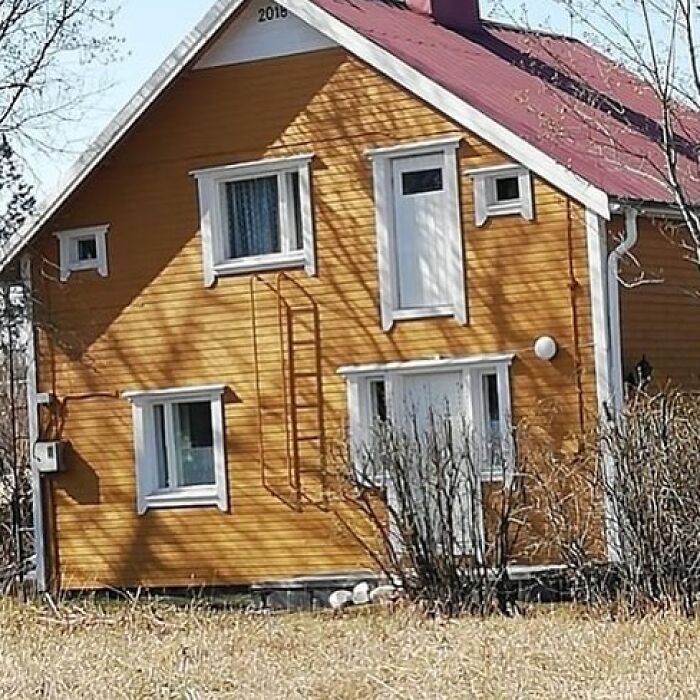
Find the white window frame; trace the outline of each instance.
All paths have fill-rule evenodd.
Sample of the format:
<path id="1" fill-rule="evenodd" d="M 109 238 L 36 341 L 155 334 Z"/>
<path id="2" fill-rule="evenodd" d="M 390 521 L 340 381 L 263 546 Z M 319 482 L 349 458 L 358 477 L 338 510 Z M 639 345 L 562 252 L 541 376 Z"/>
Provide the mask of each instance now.
<path id="1" fill-rule="evenodd" d="M 462 325 L 467 324 L 467 315 L 459 182 L 458 151 L 462 136 L 455 135 L 444 138 L 372 149 L 365 152 L 372 164 L 377 240 L 381 326 L 387 333 L 397 321 L 424 318 L 452 316 Z M 396 257 L 392 165 L 394 160 L 423 155 L 442 155 L 444 162 L 444 185 L 450 217 L 448 236 L 449 258 L 453 263 L 449 273 L 450 304 L 442 306 L 400 309 L 396 268 Z"/>
<path id="2" fill-rule="evenodd" d="M 303 267 L 309 276 L 316 275 L 314 228 L 311 192 L 311 162 L 314 154 L 304 154 L 289 157 L 275 158 L 195 170 L 189 174 L 197 180 L 199 203 L 205 286 L 211 287 L 219 277 L 261 271 Z M 275 175 L 280 176 L 280 199 L 282 252 L 278 253 L 235 259 L 228 258 L 226 254 L 228 231 L 224 185 L 231 182 Z M 291 237 L 293 232 L 291 198 L 285 174 L 298 173 L 299 179 L 302 234 L 303 245 L 301 250 L 293 249 Z"/>
<path id="3" fill-rule="evenodd" d="M 396 420 L 400 414 L 393 397 L 401 394 L 397 390 L 403 376 L 410 374 L 428 374 L 461 371 L 463 379 L 464 401 L 467 424 L 479 430 L 484 430 L 486 416 L 483 410 L 482 399 L 483 375 L 496 373 L 498 380 L 499 406 L 502 435 L 502 451 L 505 461 L 506 470 L 494 470 L 493 465 L 482 462 L 480 472 L 482 482 L 499 481 L 512 474 L 514 451 L 511 426 L 512 422 L 510 370 L 515 354 L 492 354 L 456 358 L 421 360 L 350 366 L 341 367 L 337 372 L 346 379 L 347 387 L 349 428 L 351 445 L 359 449 L 368 438 L 371 424 L 369 382 L 382 377 L 386 383 L 387 411 L 392 420 Z"/>
<path id="4" fill-rule="evenodd" d="M 58 231 L 54 233 L 59 242 L 59 265 L 61 282 L 67 282 L 73 272 L 96 270 L 100 276 L 105 277 L 109 276 L 106 235 L 109 230 L 109 225 L 101 225 L 97 226 L 83 227 Z M 80 261 L 78 255 L 78 244 L 80 240 L 95 238 L 97 257 L 93 260 Z"/>
<path id="5" fill-rule="evenodd" d="M 520 215 L 525 220 L 532 221 L 534 217 L 533 190 L 531 172 L 526 168 L 517 164 L 508 163 L 501 165 L 467 170 L 466 173 L 473 178 L 474 205 L 475 223 L 477 227 L 483 226 L 490 217 Z M 500 179 L 518 177 L 520 195 L 518 199 L 501 202 L 497 200 L 497 181 Z"/>
<path id="6" fill-rule="evenodd" d="M 132 403 L 133 426 L 135 455 L 137 510 L 140 515 L 152 509 L 204 506 L 215 506 L 225 513 L 229 508 L 224 429 L 223 397 L 226 387 L 221 385 L 142 391 L 128 391 L 121 395 Z M 203 486 L 192 486 L 164 489 L 158 487 L 154 410 L 156 404 L 168 404 L 209 401 L 211 407 L 215 484 Z"/>

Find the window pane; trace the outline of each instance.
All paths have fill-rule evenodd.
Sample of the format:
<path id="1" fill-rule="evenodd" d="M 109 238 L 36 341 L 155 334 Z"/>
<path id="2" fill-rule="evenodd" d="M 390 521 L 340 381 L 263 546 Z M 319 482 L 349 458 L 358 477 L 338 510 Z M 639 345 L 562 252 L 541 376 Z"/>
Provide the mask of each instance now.
<path id="1" fill-rule="evenodd" d="M 512 177 L 496 178 L 496 196 L 497 202 L 503 202 L 516 200 L 520 199 L 520 194 L 519 179 L 516 175 Z"/>
<path id="2" fill-rule="evenodd" d="M 97 243 L 95 237 L 88 237 L 88 238 L 77 239 L 77 257 L 79 262 L 92 261 L 97 259 Z"/>
<path id="3" fill-rule="evenodd" d="M 231 182 L 225 184 L 229 232 L 229 258 L 241 258 L 281 252 L 280 242 L 279 203 L 278 180 L 276 175 L 251 180 Z"/>
<path id="4" fill-rule="evenodd" d="M 210 402 L 193 402 L 173 405 L 173 414 L 176 458 L 178 462 L 178 486 L 210 485 L 215 484 L 215 476 L 213 442 L 213 434 Z"/>
<path id="5" fill-rule="evenodd" d="M 497 464 L 500 460 L 501 456 L 502 432 L 501 428 L 500 405 L 498 389 L 498 378 L 496 374 L 487 374 L 483 376 L 483 398 L 485 429 L 485 437 L 487 453 L 487 463 L 491 465 Z"/>
<path id="6" fill-rule="evenodd" d="M 293 172 L 288 175 L 289 179 L 292 201 L 293 214 L 292 219 L 294 230 L 290 239 L 293 241 L 294 249 L 299 250 L 303 249 L 303 230 L 301 208 L 300 177 L 298 172 Z"/>
<path id="7" fill-rule="evenodd" d="M 164 405 L 154 405 L 154 414 L 156 445 L 157 475 L 157 483 L 159 489 L 166 489 L 170 488 L 171 484 L 167 454 L 164 409 Z"/>
<path id="8" fill-rule="evenodd" d="M 374 426 L 378 422 L 385 422 L 388 416 L 386 396 L 386 385 L 384 380 L 380 379 L 370 380 L 369 384 L 371 409 L 370 423 Z"/>
<path id="9" fill-rule="evenodd" d="M 443 190 L 443 180 L 441 168 L 430 169 L 411 172 L 406 172 L 402 174 L 402 189 L 404 195 L 408 195 L 439 191 Z"/>

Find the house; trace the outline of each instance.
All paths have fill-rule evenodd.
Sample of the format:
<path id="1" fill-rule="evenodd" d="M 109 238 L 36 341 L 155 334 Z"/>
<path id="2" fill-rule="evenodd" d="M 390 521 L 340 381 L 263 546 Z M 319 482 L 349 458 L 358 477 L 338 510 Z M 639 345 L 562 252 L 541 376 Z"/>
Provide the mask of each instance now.
<path id="1" fill-rule="evenodd" d="M 563 434 L 591 427 L 599 410 L 621 406 L 625 377 L 642 366 L 654 381 L 698 385 L 700 312 L 688 294 L 697 273 L 660 230 L 677 216 L 668 187 L 658 176 L 662 156 L 654 140 L 657 102 L 634 77 L 577 40 L 482 21 L 477 0 L 219 0 L 81 159 L 62 190 L 3 250 L 3 270 L 17 264 L 36 298 L 29 384 L 39 584 L 64 589 L 142 586 L 232 585 L 346 575 L 365 569 L 367 559 L 323 505 L 323 465 L 327 452 L 346 430 L 360 437 L 375 416 L 399 412 L 407 395 L 458 400 L 471 424 L 498 435 L 544 402 L 557 405 L 555 429 Z M 623 286 L 617 282 L 629 250 L 662 284 Z M 692 151 L 679 163 L 691 195 L 700 190 Z M 684 138 L 692 143 L 698 119 L 689 113 Z M 51 474 L 58 445 L 65 445 L 61 471 Z"/>

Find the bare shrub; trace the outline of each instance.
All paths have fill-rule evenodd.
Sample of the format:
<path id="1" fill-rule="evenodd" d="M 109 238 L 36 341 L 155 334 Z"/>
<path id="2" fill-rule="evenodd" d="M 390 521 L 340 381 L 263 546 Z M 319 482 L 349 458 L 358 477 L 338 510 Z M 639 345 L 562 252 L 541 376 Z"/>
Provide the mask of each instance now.
<path id="1" fill-rule="evenodd" d="M 615 569 L 620 581 L 620 591 L 633 611 L 651 608 L 679 607 L 686 615 L 693 612 L 700 574 L 700 395 L 667 390 L 656 395 L 638 393 L 631 397 L 619 421 L 603 430 L 603 459 L 608 460 L 613 469 L 603 470 L 602 484 L 608 505 L 613 548 L 617 548 Z"/>
<path id="2" fill-rule="evenodd" d="M 388 578 L 398 582 L 407 597 L 432 612 L 453 615 L 467 611 L 485 613 L 498 609 L 505 611 L 509 588 L 507 566 L 519 532 L 519 523 L 527 508 L 522 479 L 510 469 L 511 456 L 494 450 L 488 475 L 483 473 L 482 448 L 465 423 L 446 414 L 430 410 L 426 420 L 418 420 L 414 414 L 399 424 L 386 421 L 376 426 L 366 442 L 352 450 L 349 459 L 351 466 L 342 482 L 342 499 L 362 515 L 362 524 L 345 518 L 343 522 Z"/>

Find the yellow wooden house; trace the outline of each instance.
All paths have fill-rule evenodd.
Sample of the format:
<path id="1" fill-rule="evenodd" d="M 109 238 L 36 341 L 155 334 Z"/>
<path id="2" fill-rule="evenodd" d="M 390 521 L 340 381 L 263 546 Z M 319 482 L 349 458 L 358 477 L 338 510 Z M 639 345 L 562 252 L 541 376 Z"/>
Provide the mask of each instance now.
<path id="1" fill-rule="evenodd" d="M 369 566 L 364 553 L 318 502 L 318 473 L 332 445 L 349 433 L 360 436 L 376 414 L 397 413 L 407 394 L 459 401 L 471 424 L 499 434 L 546 402 L 557 406 L 557 430 L 574 433 L 591 427 L 600 408 L 621 406 L 625 378 L 645 357 L 658 381 L 696 382 L 700 311 L 683 291 L 697 273 L 657 229 L 676 215 L 668 186 L 630 164 L 627 151 L 652 152 L 651 137 L 578 94 L 570 94 L 543 65 L 556 59 L 592 92 L 612 91 L 622 105 L 636 93 L 636 79 L 577 41 L 488 22 L 480 17 L 478 0 L 219 0 L 78 162 L 65 187 L 3 251 L 2 266 L 18 263 L 35 299 L 29 387 L 38 577 L 41 588 L 229 586 L 359 575 Z M 617 284 L 619 262 L 632 247 L 641 263 L 661 272 L 665 283 L 628 289 Z M 629 149 L 598 139 L 594 126 L 561 107 L 568 99 Z M 61 471 L 45 467 L 63 445 Z M 653 114 L 655 105 L 636 98 L 633 109 Z"/>

